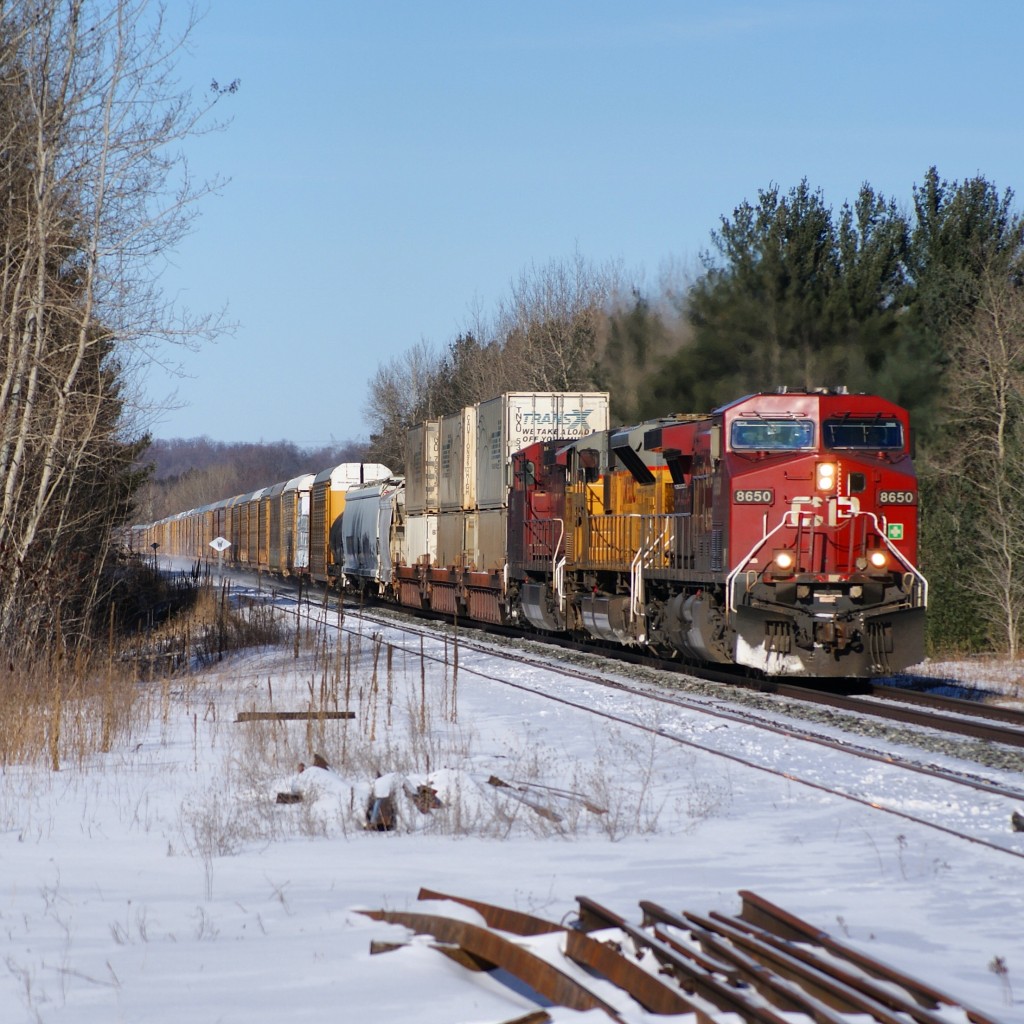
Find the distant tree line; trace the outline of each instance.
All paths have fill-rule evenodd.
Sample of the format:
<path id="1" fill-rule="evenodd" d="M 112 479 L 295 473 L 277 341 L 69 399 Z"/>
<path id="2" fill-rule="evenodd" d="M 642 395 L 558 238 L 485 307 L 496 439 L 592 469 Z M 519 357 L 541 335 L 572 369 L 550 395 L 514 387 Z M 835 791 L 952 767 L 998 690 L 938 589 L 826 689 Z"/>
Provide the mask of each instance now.
<path id="1" fill-rule="evenodd" d="M 923 570 L 932 577 L 930 628 L 934 648 L 972 650 L 991 647 L 1017 655 L 1024 610 L 1024 226 L 1010 190 L 1000 191 L 982 176 L 949 183 L 933 166 L 913 189 L 909 212 L 865 183 L 855 199 L 834 211 L 806 180 L 786 191 L 772 184 L 722 218 L 692 280 L 668 279 L 653 294 L 628 281 L 619 267 L 594 267 L 579 255 L 522 273 L 492 321 L 479 318 L 441 351 L 422 343 L 382 366 L 370 384 L 367 409 L 373 456 L 400 465 L 405 426 L 508 390 L 609 389 L 614 419 L 622 423 L 674 412 L 704 412 L 743 394 L 779 386 L 847 385 L 851 390 L 879 393 L 908 407 L 915 427 L 923 513 Z"/>
<path id="2" fill-rule="evenodd" d="M 152 440 L 143 458 L 150 469 L 148 478 L 136 495 L 136 520 L 144 522 L 152 522 L 181 511 L 195 508 L 305 474 L 315 474 L 345 462 L 366 461 L 366 444 L 360 442 L 306 449 L 286 441 L 271 443 L 230 443 L 213 441 L 207 437 L 188 439 Z"/>

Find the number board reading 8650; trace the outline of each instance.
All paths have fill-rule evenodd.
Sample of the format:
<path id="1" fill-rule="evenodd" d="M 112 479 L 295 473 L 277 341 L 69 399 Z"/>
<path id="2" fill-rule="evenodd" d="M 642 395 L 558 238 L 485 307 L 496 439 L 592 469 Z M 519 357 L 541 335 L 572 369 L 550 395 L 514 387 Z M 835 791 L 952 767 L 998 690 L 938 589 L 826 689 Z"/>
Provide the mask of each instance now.
<path id="1" fill-rule="evenodd" d="M 912 505 L 916 504 L 917 497 L 916 492 L 908 490 L 880 490 L 878 493 L 878 500 L 880 504 L 893 505 Z"/>
<path id="2" fill-rule="evenodd" d="M 774 493 L 772 489 L 768 488 L 760 489 L 736 489 L 733 496 L 734 502 L 738 504 L 771 504 L 774 499 Z"/>

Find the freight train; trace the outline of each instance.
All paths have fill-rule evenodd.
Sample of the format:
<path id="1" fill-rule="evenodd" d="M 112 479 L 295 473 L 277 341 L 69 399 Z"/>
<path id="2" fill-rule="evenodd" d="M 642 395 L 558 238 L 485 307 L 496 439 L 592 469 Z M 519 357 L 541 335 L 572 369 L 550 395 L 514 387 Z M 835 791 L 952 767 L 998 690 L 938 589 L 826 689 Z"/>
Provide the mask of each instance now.
<path id="1" fill-rule="evenodd" d="M 210 557 L 216 540 L 230 565 L 306 577 L 367 596 L 474 621 L 646 650 L 685 662 L 737 666 L 763 676 L 868 677 L 890 674 L 922 660 L 928 585 L 917 564 L 918 494 L 907 411 L 884 399 L 839 388 L 782 389 L 746 396 L 701 415 L 676 415 L 618 428 L 609 425 L 607 393 L 509 393 L 409 431 L 404 476 L 378 464 L 347 464 L 132 529 L 132 546 L 187 557 Z"/>

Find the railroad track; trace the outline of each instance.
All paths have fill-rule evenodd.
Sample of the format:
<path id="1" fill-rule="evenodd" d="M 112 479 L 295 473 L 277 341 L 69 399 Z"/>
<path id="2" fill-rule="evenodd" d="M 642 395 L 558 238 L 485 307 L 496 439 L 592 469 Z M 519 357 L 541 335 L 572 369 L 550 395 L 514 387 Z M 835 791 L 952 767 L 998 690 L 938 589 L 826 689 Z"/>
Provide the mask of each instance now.
<path id="1" fill-rule="evenodd" d="M 437 662 L 463 679 L 468 676 L 537 696 L 654 736 L 660 739 L 734 763 L 1017 857 L 1024 858 L 1024 835 L 1013 826 L 1024 807 L 1024 786 L 1000 781 L 892 753 L 882 740 L 868 746 L 820 725 L 807 726 L 701 697 L 666 691 L 662 685 L 627 682 L 601 671 L 495 645 L 460 630 L 444 632 L 411 624 L 407 618 L 350 608 L 331 626 L 365 635 L 369 625 L 377 639 L 412 658 Z M 783 767 L 764 754 L 761 738 L 765 730 L 808 745 L 814 756 L 797 747 Z M 907 810 L 904 788 L 907 771 L 923 777 L 935 790 L 917 811 Z M 623 696 L 622 703 L 578 695 L 553 674 Z M 494 665 L 495 658 L 538 670 L 538 683 L 512 679 Z M 947 810 L 950 785 L 970 790 L 972 794 L 956 802 L 962 809 L 957 817 Z M 835 758 L 851 758 L 871 763 L 875 769 L 834 771 Z M 413 639 L 407 646 L 397 638 L 384 640 L 385 631 L 392 629 Z M 321 624 L 321 608 L 296 611 Z M 529 798 L 545 799 L 528 785 L 524 791 Z M 840 774 L 847 779 L 844 789 L 837 788 L 834 777 Z M 708 726 L 708 719 L 728 723 L 727 728 Z"/>
<path id="2" fill-rule="evenodd" d="M 811 687 L 776 681 L 754 684 L 730 680 L 729 686 L 739 685 L 765 695 L 822 706 L 860 716 L 867 716 L 895 723 L 906 724 L 981 741 L 986 744 L 1000 744 L 1024 750 L 1024 711 L 882 685 L 868 685 L 865 694 L 852 696 L 827 692 Z M 552 660 L 506 650 L 498 651 L 492 644 L 475 641 L 472 634 L 488 635 L 474 624 L 469 630 L 449 627 L 446 634 L 463 649 L 500 655 L 523 664 L 551 668 Z M 413 626 L 404 618 L 395 618 L 389 607 L 387 615 L 365 607 L 349 607 L 347 611 L 382 626 L 395 627 L 424 638 L 438 638 L 438 631 Z M 558 669 L 564 675 L 630 691 L 630 685 L 609 679 L 606 672 L 585 670 L 576 665 L 559 664 Z M 666 663 L 650 658 L 629 658 L 630 662 L 657 673 L 666 671 Z M 719 681 L 717 674 L 704 675 L 695 669 L 685 671 L 695 679 Z M 587 647 L 582 649 L 589 658 L 604 658 L 604 654 Z M 554 650 L 577 650 L 576 645 L 555 644 Z M 681 671 L 678 665 L 668 663 L 675 678 Z M 546 644 L 529 637 L 525 642 Z M 312 617 L 312 612 L 298 613 Z"/>
<path id="3" fill-rule="evenodd" d="M 615 648 L 600 649 L 553 637 L 529 637 L 525 641 L 606 660 L 624 662 L 675 677 L 683 676 L 805 702 L 890 722 L 928 728 L 993 744 L 1001 744 L 1024 750 L 1024 711 L 904 688 L 858 680 L 850 694 L 833 692 L 837 680 L 828 680 L 819 685 L 796 684 L 775 679 L 753 680 L 749 676 L 696 666 L 685 666 L 648 655 Z M 524 640 L 521 635 L 506 630 L 483 628 L 476 624 L 469 628 L 474 632 Z M 469 647 L 468 631 L 462 629 L 463 644 Z M 373 615 L 368 608 L 359 608 L 360 614 Z M 382 617 L 379 621 L 393 624 L 394 620 Z M 431 615 L 433 621 L 451 621 Z"/>
<path id="4" fill-rule="evenodd" d="M 570 706 L 674 743 L 841 798 L 1024 859 L 1024 834 L 1013 830 L 1024 809 L 1024 786 L 1002 782 L 959 767 L 946 767 L 892 751 L 892 741 L 883 738 L 851 739 L 836 720 L 809 724 L 776 717 L 783 708 L 736 708 L 731 697 L 718 700 L 666 689 L 663 682 L 629 682 L 612 675 L 613 669 L 565 663 L 543 646 L 537 654 L 497 645 L 478 630 L 417 624 L 398 612 L 358 606 L 328 605 L 327 601 L 294 606 L 295 613 L 314 625 L 333 618 L 332 627 L 365 635 L 367 626 L 379 633 L 391 628 L 416 639 L 415 645 L 404 647 L 397 639 L 387 643 L 411 657 L 445 664 L 453 671 L 531 693 L 546 700 Z M 764 757 L 756 740 L 744 741 L 738 728 L 725 733 L 694 725 L 692 720 L 679 723 L 672 713 L 716 719 L 759 732 L 769 731 L 838 756 L 853 757 L 880 766 L 888 779 L 866 781 L 867 772 L 854 772 L 844 791 L 827 781 L 827 763 L 819 756 L 798 758 L 782 767 Z M 470 656 L 475 653 L 538 669 L 549 681 L 552 674 L 605 689 L 669 709 L 658 717 L 662 724 L 649 725 L 650 715 L 595 707 L 595 702 L 572 697 L 558 684 L 537 686 L 509 679 L 507 673 L 475 666 Z M 941 810 L 950 801 L 938 788 L 928 805 L 914 813 L 907 811 L 898 774 L 909 771 L 941 784 L 971 789 L 975 795 L 965 798 L 973 813 L 956 817 Z M 940 714 L 926 721 L 931 728 L 962 733 L 961 723 Z M 795 688 L 801 702 L 853 700 Z M 1008 747 L 1011 770 L 1020 771 L 1021 756 Z M 974 743 L 987 755 L 996 750 L 989 738 Z M 758 701 L 779 699 L 783 694 L 757 694 Z M 858 702 L 849 717 L 861 714 Z M 886 705 L 865 703 L 876 711 Z M 588 650 L 587 660 L 601 657 Z M 693 737 L 707 734 L 706 742 Z"/>
<path id="5" fill-rule="evenodd" d="M 801 1014 L 818 1024 L 876 1021 L 885 1024 L 948 1024 L 952 1010 L 974 1024 L 998 1024 L 995 1018 L 963 1004 L 959 999 L 862 953 L 754 893 L 740 890 L 741 912 L 735 917 L 718 913 L 675 912 L 647 899 L 640 902 L 641 922 L 633 923 L 588 897 L 577 897 L 578 911 L 568 926 L 483 902 L 421 888 L 418 898 L 431 903 L 421 911 L 364 910 L 366 916 L 435 938 L 437 950 L 472 971 L 503 970 L 520 982 L 515 991 L 533 998 L 538 1010 L 516 1018 L 514 1024 L 542 1024 L 552 1019 L 542 1007 L 552 1004 L 580 1011 L 596 1011 L 621 1024 L 655 1015 L 694 1014 L 699 1024 L 737 1019 L 754 1024 L 795 1024 Z M 443 913 L 445 903 L 471 908 L 482 923 L 467 920 L 465 913 Z M 370 952 L 381 953 L 398 948 L 402 942 L 374 942 Z"/>
<path id="6" fill-rule="evenodd" d="M 1024 748 L 1024 711 L 885 685 L 872 685 L 866 694 L 854 696 L 830 693 L 784 683 L 774 683 L 769 692 L 853 713 L 873 716 L 889 721 L 929 728 L 994 743 Z"/>
<path id="7" fill-rule="evenodd" d="M 696 666 L 687 666 L 623 648 L 599 648 L 556 637 L 523 637 L 513 631 L 474 623 L 470 628 L 473 632 L 517 639 L 596 657 L 642 666 L 652 671 L 717 683 L 829 707 L 835 710 L 975 739 L 987 744 L 1000 744 L 1024 750 L 1024 711 L 897 687 L 858 680 L 850 693 L 833 692 L 838 681 L 830 680 L 820 686 L 791 683 L 775 679 L 755 680 L 745 675 Z M 369 607 L 349 603 L 347 612 L 356 611 L 368 619 L 375 617 L 381 624 L 395 625 L 394 615 L 401 615 L 414 621 L 423 618 L 450 625 L 450 619 L 435 613 L 422 613 L 386 606 L 388 614 L 383 616 Z M 302 589 L 288 581 L 275 580 L 274 592 L 297 592 L 301 600 Z M 464 628 L 461 632 L 463 646 L 472 646 Z"/>
<path id="8" fill-rule="evenodd" d="M 326 621 L 333 627 L 365 635 L 368 626 L 381 637 L 390 628 L 415 637 L 415 644 L 404 647 L 398 639 L 387 643 L 411 657 L 443 662 L 448 670 L 529 692 L 545 700 L 561 703 L 693 749 L 976 843 L 1024 859 L 1024 835 L 1014 830 L 1024 808 L 1024 787 L 963 770 L 920 761 L 918 757 L 892 753 L 891 741 L 875 738 L 865 741 L 835 734 L 836 721 L 809 725 L 778 718 L 775 713 L 736 707 L 732 703 L 668 690 L 657 683 L 633 683 L 611 677 L 611 671 L 554 660 L 545 648 L 535 655 L 479 639 L 479 631 L 415 625 L 406 616 L 367 608 L 330 606 L 325 602 L 294 607 L 295 613 L 315 625 Z M 797 748 L 784 768 L 764 757 L 756 737 L 744 741 L 747 730 L 770 731 L 840 757 L 853 757 L 880 766 L 879 771 L 843 771 L 849 778 L 844 791 L 828 779 L 827 762 L 821 755 L 805 756 Z M 942 810 L 950 803 L 948 793 L 936 788 L 931 799 L 913 814 L 906 809 L 902 783 L 908 770 L 934 781 L 934 786 L 953 785 L 971 789 L 975 794 L 955 803 L 972 809 L 957 816 Z M 595 699 L 572 698 L 571 689 L 551 681 L 552 673 L 641 700 L 647 708 L 640 714 L 636 701 L 595 707 Z M 510 680 L 507 673 L 473 665 L 473 653 L 537 668 L 548 683 L 535 685 Z M 734 724 L 725 732 L 694 723 L 710 718 Z M 660 724 L 650 725 L 652 704 L 661 705 L 663 713 L 654 712 Z M 996 748 L 983 739 L 975 744 L 988 753 Z M 820 696 L 801 689 L 797 690 L 802 701 Z M 941 716 L 927 724 L 940 729 L 947 720 Z M 778 699 L 780 695 L 758 695 L 758 700 Z M 590 651 L 587 659 L 599 657 Z"/>

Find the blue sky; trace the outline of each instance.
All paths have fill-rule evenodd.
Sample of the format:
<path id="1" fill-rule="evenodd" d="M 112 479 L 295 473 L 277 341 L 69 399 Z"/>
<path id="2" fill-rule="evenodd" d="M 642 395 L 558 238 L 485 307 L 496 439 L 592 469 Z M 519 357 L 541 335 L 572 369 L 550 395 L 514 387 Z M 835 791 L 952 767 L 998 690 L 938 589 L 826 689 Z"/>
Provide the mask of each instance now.
<path id="1" fill-rule="evenodd" d="M 981 174 L 1001 189 L 1024 192 L 1020 57 L 1024 4 L 1001 2 L 775 0 L 771 3 L 692 0 L 432 0 L 363 0 L 211 0 L 180 75 L 199 95 L 213 78 L 242 84 L 219 108 L 233 119 L 227 130 L 190 141 L 187 154 L 194 175 L 230 178 L 220 195 L 204 201 L 193 234 L 176 250 L 161 283 L 168 296 L 199 312 L 226 308 L 238 330 L 195 354 L 177 353 L 186 375 L 177 380 L 154 368 L 144 385 L 154 403 L 176 390 L 181 407 L 156 421 L 153 435 L 320 445 L 364 437 L 366 385 L 380 365 L 423 339 L 441 348 L 471 321 L 473 308 L 489 314 L 523 269 L 580 254 L 598 264 L 612 259 L 653 290 L 664 265 L 694 267 L 721 217 L 774 182 L 785 191 L 805 177 L 837 209 L 866 182 L 906 207 L 931 164 L 950 181 Z"/>

